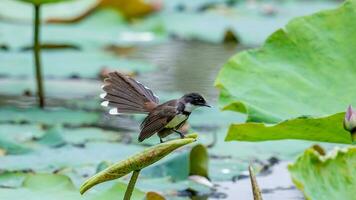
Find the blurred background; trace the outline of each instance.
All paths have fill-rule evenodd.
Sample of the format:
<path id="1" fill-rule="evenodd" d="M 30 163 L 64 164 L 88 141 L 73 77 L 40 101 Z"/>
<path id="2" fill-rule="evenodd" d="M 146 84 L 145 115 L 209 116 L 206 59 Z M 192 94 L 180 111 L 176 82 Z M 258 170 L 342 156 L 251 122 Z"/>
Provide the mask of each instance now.
<path id="1" fill-rule="evenodd" d="M 271 33 L 283 27 L 292 18 L 310 14 L 320 10 L 337 7 L 341 2 L 332 0 L 136 0 L 75 0 L 43 5 L 41 9 L 41 45 L 46 106 L 43 110 L 37 107 L 35 76 L 32 52 L 33 27 L 32 23 L 33 9 L 30 4 L 13 0 L 1 0 L 0 6 L 0 199 L 14 199 L 28 193 L 21 190 L 23 180 L 27 174 L 46 173 L 67 175 L 77 188 L 89 176 L 112 163 L 116 162 L 159 142 L 158 136 L 141 143 L 137 141 L 139 125 L 145 116 L 111 116 L 100 105 L 101 84 L 108 72 L 116 70 L 131 76 L 151 88 L 160 98 L 161 103 L 189 92 L 200 92 L 214 108 L 199 110 L 191 115 L 188 131 L 200 133 L 198 142 L 207 146 L 209 157 L 209 175 L 212 186 L 189 179 L 189 147 L 181 150 L 142 171 L 137 187 L 142 191 L 157 191 L 169 199 L 253 199 L 246 170 L 250 163 L 260 171 L 260 183 L 265 199 L 303 199 L 303 195 L 293 187 L 285 166 L 314 142 L 290 140 L 251 143 L 247 142 L 224 142 L 229 123 L 243 123 L 247 116 L 230 112 L 221 112 L 217 103 L 218 91 L 214 86 L 214 81 L 220 68 L 233 55 L 243 50 L 259 47 Z M 98 187 L 97 191 L 109 189 L 114 181 Z M 13 192 L 1 188 L 21 189 Z M 127 182 L 128 176 L 118 181 Z M 333 144 L 323 144 L 325 148 Z"/>

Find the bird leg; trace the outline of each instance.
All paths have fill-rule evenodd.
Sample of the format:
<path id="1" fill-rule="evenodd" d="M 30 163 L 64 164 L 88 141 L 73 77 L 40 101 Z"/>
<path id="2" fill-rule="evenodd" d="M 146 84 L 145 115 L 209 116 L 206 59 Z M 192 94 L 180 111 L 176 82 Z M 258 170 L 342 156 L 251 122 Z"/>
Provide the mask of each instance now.
<path id="1" fill-rule="evenodd" d="M 160 138 L 160 143 L 164 143 L 165 142 L 161 139 L 163 138 Z"/>
<path id="2" fill-rule="evenodd" d="M 181 139 L 185 138 L 184 134 L 181 132 L 177 130 L 173 129 L 173 131 L 179 134 L 181 138 Z"/>

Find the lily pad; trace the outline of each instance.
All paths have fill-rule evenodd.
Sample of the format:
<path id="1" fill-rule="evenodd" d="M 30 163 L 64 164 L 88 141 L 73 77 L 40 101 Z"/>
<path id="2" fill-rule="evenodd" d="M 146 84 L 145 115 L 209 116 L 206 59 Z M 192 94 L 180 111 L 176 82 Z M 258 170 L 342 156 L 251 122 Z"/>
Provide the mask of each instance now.
<path id="1" fill-rule="evenodd" d="M 23 172 L 2 172 L 0 175 L 0 187 L 5 188 L 16 188 L 21 187 L 22 183 L 27 176 L 29 174 L 27 174 Z"/>
<path id="2" fill-rule="evenodd" d="M 337 149 L 327 155 L 323 155 L 323 152 L 318 148 L 313 147 L 308 149 L 297 159 L 295 163 L 289 166 L 289 170 L 293 180 L 297 188 L 304 192 L 306 199 L 311 200 L 321 200 L 326 199 L 330 200 L 349 199 L 355 199 L 356 181 L 356 147 L 350 147 L 343 149 Z"/>
<path id="3" fill-rule="evenodd" d="M 168 33 L 183 39 L 192 40 L 198 40 L 213 43 L 220 43 L 224 41 L 224 36 L 228 33 L 233 33 L 235 39 L 237 38 L 243 44 L 251 46 L 259 45 L 264 42 L 267 37 L 277 29 L 284 26 L 288 21 L 294 17 L 306 15 L 322 9 L 332 8 L 338 4 L 334 2 L 316 2 L 318 1 L 306 2 L 291 1 L 285 2 L 255 2 L 253 3 L 244 1 L 236 2 L 236 6 L 226 6 L 226 2 L 217 0 L 191 1 L 165 1 L 165 9 L 160 13 L 158 18 L 163 19 L 164 24 Z M 264 6 L 269 5 L 275 12 L 271 15 L 267 15 L 263 14 Z"/>
<path id="4" fill-rule="evenodd" d="M 142 150 L 142 147 L 133 145 L 129 146 L 122 144 L 103 142 L 89 142 L 83 147 L 71 146 L 67 145 L 60 148 L 39 148 L 30 153 L 19 155 L 9 155 L 0 157 L 1 167 L 0 165 L 0 170 L 9 171 L 26 171 L 28 170 L 38 172 L 50 172 L 64 168 L 79 169 L 86 166 L 91 166 L 94 172 L 97 165 L 103 161 L 115 162 L 119 159 L 122 159 L 138 151 Z M 100 148 L 100 154 L 97 153 Z M 21 162 L 17 161 L 21 160 Z"/>
<path id="5" fill-rule="evenodd" d="M 101 88 L 102 82 L 96 80 L 74 79 L 49 79 L 44 79 L 45 85 L 46 97 L 52 97 L 64 100 L 64 99 L 73 102 L 71 103 L 77 105 L 81 108 L 84 107 L 77 104 L 83 104 L 94 103 L 97 108 L 99 104 L 99 95 L 102 91 Z M 0 83 L 2 86 L 0 89 L 0 93 L 3 95 L 22 96 L 27 90 L 34 96 L 36 89 L 36 80 L 29 78 L 30 79 L 18 78 L 6 78 L 0 79 Z M 88 97 L 94 97 L 95 95 L 97 99 L 94 98 L 88 99 Z M 67 88 L 76 88 L 75 90 L 71 90 Z M 82 98 L 85 97 L 85 100 Z"/>
<path id="6" fill-rule="evenodd" d="M 36 108 L 28 108 L 2 107 L 0 117 L 0 122 L 26 122 L 48 124 L 61 124 L 77 126 L 80 125 L 87 125 L 96 123 L 99 119 L 99 114 L 94 112 L 88 112 L 77 110 L 71 110 L 63 108 L 50 108 L 43 110 Z"/>
<path id="7" fill-rule="evenodd" d="M 351 144 L 353 142 L 351 134 L 343 128 L 343 121 L 345 113 L 339 113 L 328 117 L 318 118 L 299 118 L 285 121 L 273 126 L 268 126 L 264 124 L 260 123 L 253 123 L 253 122 L 242 124 L 235 124 L 231 125 L 225 140 L 228 141 L 234 140 L 251 141 L 276 140 L 285 139 L 300 139 L 316 141 L 330 142 Z"/>
<path id="8" fill-rule="evenodd" d="M 20 154 L 27 153 L 31 151 L 32 150 L 28 148 L 23 146 L 19 143 L 16 143 L 5 139 L 0 139 L 0 149 L 4 150 L 6 154 Z"/>
<path id="9" fill-rule="evenodd" d="M 215 85 L 221 89 L 220 102 L 225 110 L 231 110 L 248 114 L 248 121 L 275 123 L 280 121 L 305 115 L 318 116 L 330 115 L 344 110 L 351 103 L 356 103 L 356 98 L 353 87 L 356 76 L 354 65 L 356 58 L 353 54 L 355 50 L 356 39 L 352 36 L 356 29 L 353 23 L 356 19 L 356 1 L 347 1 L 338 9 L 324 11 L 308 16 L 294 19 L 283 29 L 277 31 L 269 37 L 261 49 L 245 51 L 231 58 L 224 66 L 217 78 Z"/>
<path id="10" fill-rule="evenodd" d="M 72 1 L 70 0 L 18 0 L 20 1 L 28 3 L 31 3 L 37 5 L 52 3 L 57 3 L 67 1 Z"/>
<path id="11" fill-rule="evenodd" d="M 124 193 L 126 188 L 126 185 L 122 183 L 117 183 L 111 188 L 104 190 L 98 191 L 95 193 L 84 196 L 84 197 L 79 194 L 77 189 L 72 182 L 69 177 L 63 175 L 45 174 L 37 174 L 33 175 L 29 175 L 23 180 L 22 187 L 18 188 L 0 188 L 0 199 L 20 199 L 26 196 L 26 199 L 33 200 L 37 199 L 56 200 L 60 199 L 67 200 L 78 200 L 82 199 L 95 200 L 99 200 L 119 198 L 119 199 L 123 198 Z M 143 200 L 144 194 L 141 190 L 135 189 L 133 193 L 132 199 L 137 200 Z"/>
<path id="12" fill-rule="evenodd" d="M 58 16 L 67 18 L 76 16 L 78 13 L 82 13 L 96 3 L 96 0 L 69 0 L 56 4 L 49 4 L 45 5 L 44 9 L 41 10 L 42 19 L 48 19 L 49 17 L 53 18 Z M 2 2 L 0 5 L 0 11 L 1 15 L 7 19 L 12 19 L 25 21 L 31 21 L 32 16 L 30 13 L 34 10 L 31 4 L 22 1 L 8 0 L 2 0 Z M 13 12 L 16 10 L 18 12 Z"/>
<path id="13" fill-rule="evenodd" d="M 59 147 L 65 145 L 65 140 L 61 136 L 60 131 L 61 133 L 61 128 L 60 126 L 56 126 L 51 128 L 44 134 L 44 136 L 40 138 L 38 142 L 43 145 L 46 145 L 50 147 Z"/>
<path id="14" fill-rule="evenodd" d="M 106 68 L 113 70 L 132 72 L 146 72 L 154 70 L 155 66 L 151 64 L 117 57 L 116 56 L 97 51 L 85 52 L 87 53 L 72 51 L 55 51 L 51 52 L 43 52 L 43 65 L 44 67 L 43 72 L 46 77 L 62 77 L 68 78 L 74 76 L 84 78 L 97 78 L 102 68 Z M 33 67 L 32 69 L 33 57 L 31 52 L 20 52 L 18 53 L 0 53 L 0 57 L 3 62 L 1 63 L 0 74 L 4 76 L 10 76 L 33 77 Z M 66 62 L 58 62 L 58 60 L 66 60 Z"/>

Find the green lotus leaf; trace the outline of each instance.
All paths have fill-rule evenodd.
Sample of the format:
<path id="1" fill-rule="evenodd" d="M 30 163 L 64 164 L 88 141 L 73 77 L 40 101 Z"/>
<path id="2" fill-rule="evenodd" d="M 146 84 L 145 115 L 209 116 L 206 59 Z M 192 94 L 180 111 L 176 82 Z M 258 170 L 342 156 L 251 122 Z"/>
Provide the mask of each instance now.
<path id="1" fill-rule="evenodd" d="M 74 126 L 83 125 L 93 124 L 97 123 L 100 117 L 98 113 L 92 112 L 88 112 L 77 110 L 73 110 L 62 108 L 51 108 L 43 110 L 36 108 L 28 108 L 6 107 L 2 107 L 0 115 L 0 122 L 3 123 L 7 122 L 16 123 L 24 122 L 33 123 L 39 123 L 48 125 L 59 124 L 70 125 Z"/>
<path id="2" fill-rule="evenodd" d="M 97 78 L 99 75 L 101 70 L 106 68 L 111 71 L 115 70 L 130 74 L 149 72 L 157 68 L 155 65 L 137 60 L 122 58 L 99 51 L 88 51 L 84 52 L 68 51 L 43 51 L 42 53 L 44 66 L 43 73 L 44 77 L 52 77 L 67 78 L 75 76 L 82 78 Z M 12 53 L 2 52 L 0 56 L 2 60 L 1 64 L 0 73 L 2 75 L 17 77 L 19 76 L 32 77 L 31 64 L 33 60 L 31 52 L 10 52 Z M 64 58 L 66 60 L 66 64 L 57 61 Z M 60 34 L 54 32 L 50 34 Z M 72 32 L 70 29 L 68 32 Z"/>
<path id="3" fill-rule="evenodd" d="M 345 113 L 339 113 L 337 114 L 320 118 L 298 118 L 290 120 L 284 121 L 276 125 L 270 126 L 260 123 L 255 123 L 251 122 L 243 124 L 232 124 L 229 129 L 228 134 L 225 139 L 227 141 L 235 140 L 248 141 L 281 140 L 282 139 L 302 139 L 307 140 L 328 142 L 341 143 L 351 144 L 353 142 L 351 134 L 343 128 L 343 121 Z"/>
<path id="4" fill-rule="evenodd" d="M 318 146 L 313 147 L 308 149 L 296 160 L 297 161 L 288 167 L 291 174 L 293 182 L 294 182 L 297 188 L 304 192 L 304 194 L 307 200 L 322 200 L 326 199 L 330 200 L 349 199 L 355 199 L 356 181 L 356 147 L 351 146 L 344 149 L 337 149 L 325 156 L 322 148 Z"/>
<path id="5" fill-rule="evenodd" d="M 177 139 L 173 140 L 153 146 L 143 151 L 124 160 L 109 167 L 90 178 L 84 182 L 80 189 L 80 193 L 82 194 L 92 187 L 100 183 L 122 177 L 133 171 L 140 170 L 158 161 L 169 154 L 176 149 L 187 144 L 194 142 L 197 136 L 198 135 L 194 134 L 190 135 L 183 139 Z"/>
<path id="6" fill-rule="evenodd" d="M 288 23 L 285 28 L 277 31 L 269 37 L 264 45 L 259 49 L 242 52 L 231 58 L 223 67 L 218 76 L 215 85 L 222 90 L 219 99 L 223 109 L 246 113 L 249 121 L 274 123 L 301 116 L 325 116 L 344 111 L 349 104 L 356 104 L 356 94 L 354 88 L 356 77 L 355 63 L 356 39 L 354 35 L 356 28 L 354 24 L 356 20 L 356 1 L 350 0 L 337 9 L 324 11 L 308 16 L 297 18 Z"/>
<path id="7" fill-rule="evenodd" d="M 122 199 L 124 195 L 126 188 L 126 184 L 122 183 L 115 183 L 111 188 L 98 191 L 94 194 L 86 195 L 88 196 L 82 197 L 77 191 L 77 189 L 70 178 L 64 175 L 44 174 L 21 174 L 10 174 L 0 175 L 0 183 L 4 175 L 6 180 L 10 176 L 12 176 L 12 181 L 14 176 L 16 176 L 16 182 L 22 182 L 21 186 L 11 187 L 0 187 L 0 199 L 23 199 L 24 197 L 28 200 L 36 200 L 41 199 L 52 200 L 56 200 L 60 199 L 65 200 L 81 200 L 85 199 L 90 200 L 99 200 L 116 199 L 114 198 Z M 144 198 L 144 193 L 136 188 L 133 192 L 132 200 L 140 200 Z M 14 186 L 8 184 L 4 186 Z"/>
<path id="8" fill-rule="evenodd" d="M 53 3 L 57 3 L 65 1 L 73 1 L 71 0 L 18 0 L 20 1 L 33 4 L 36 5 L 46 4 Z"/>
<path id="9" fill-rule="evenodd" d="M 22 154 L 26 153 L 31 152 L 31 149 L 23 146 L 21 144 L 6 140 L 6 139 L 1 138 L 0 141 L 0 149 L 2 149 L 4 150 L 6 154 Z"/>

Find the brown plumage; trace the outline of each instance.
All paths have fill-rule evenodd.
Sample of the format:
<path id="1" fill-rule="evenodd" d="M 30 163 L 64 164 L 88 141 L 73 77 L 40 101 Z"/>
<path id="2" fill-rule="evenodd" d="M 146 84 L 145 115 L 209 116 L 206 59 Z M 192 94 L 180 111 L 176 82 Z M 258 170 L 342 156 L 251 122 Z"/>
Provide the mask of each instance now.
<path id="1" fill-rule="evenodd" d="M 189 116 L 191 111 L 197 106 L 207 106 L 205 101 L 198 93 L 193 93 L 186 95 L 179 99 L 171 100 L 160 105 L 158 97 L 148 88 L 143 85 L 139 82 L 131 78 L 116 72 L 111 72 L 105 80 L 105 84 L 102 89 L 107 93 L 102 94 L 101 97 L 106 100 L 101 104 L 104 106 L 114 107 L 108 112 L 111 114 L 120 114 L 141 113 L 148 114 L 140 126 L 141 131 L 138 139 L 140 142 L 148 138 L 157 133 L 161 140 L 168 135 L 173 132 L 179 133 L 181 137 L 185 137 L 178 130 L 185 123 Z"/>
<path id="2" fill-rule="evenodd" d="M 103 90 L 108 93 L 104 96 L 103 94 L 102 98 L 108 101 L 108 106 L 117 108 L 117 113 L 147 113 L 154 109 L 157 105 L 159 101 L 158 97 L 155 96 L 151 90 L 147 89 L 140 83 L 131 78 L 121 74 L 117 72 L 112 72 L 108 74 L 109 78 L 105 79 L 106 85 L 103 86 Z M 110 111 L 114 113 L 114 110 Z"/>

